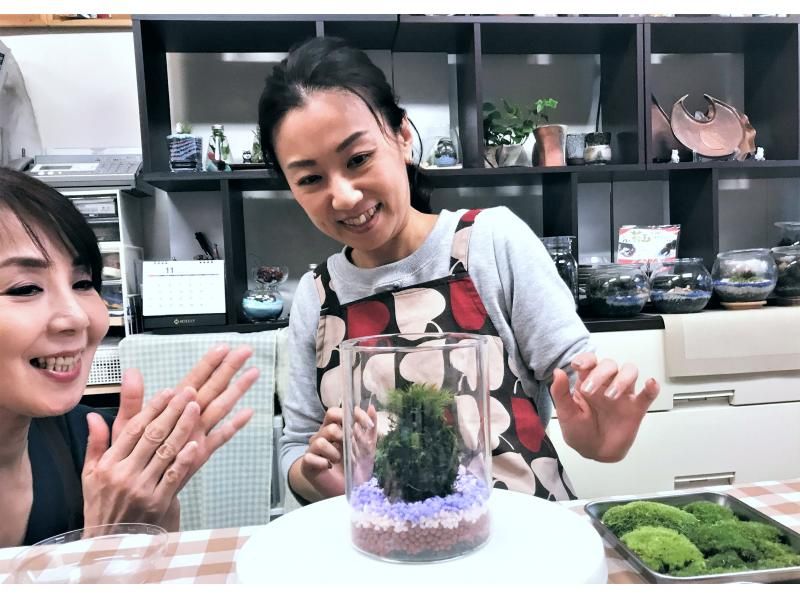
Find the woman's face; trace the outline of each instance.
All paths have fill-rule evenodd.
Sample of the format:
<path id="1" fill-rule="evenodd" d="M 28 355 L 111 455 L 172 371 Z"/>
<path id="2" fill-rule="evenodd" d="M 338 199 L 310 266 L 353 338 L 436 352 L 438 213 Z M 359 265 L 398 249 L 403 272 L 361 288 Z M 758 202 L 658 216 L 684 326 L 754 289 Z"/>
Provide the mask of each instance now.
<path id="1" fill-rule="evenodd" d="M 277 159 L 288 181 L 293 194 L 317 228 L 330 237 L 354 249 L 354 254 L 370 255 L 385 263 L 398 259 L 410 213 L 410 191 L 406 167 L 411 158 L 412 139 L 408 123 L 404 121 L 400 133 L 394 133 L 386 124 L 382 129 L 362 98 L 345 91 L 319 91 L 311 94 L 304 105 L 289 112 L 274 130 L 274 145 Z"/>
<path id="2" fill-rule="evenodd" d="M 107 332 L 109 324 L 107 308 L 92 284 L 90 274 L 85 268 L 75 266 L 72 258 L 61 245 L 47 240 L 44 234 L 38 233 L 50 258 L 49 264 L 14 215 L 0 212 L 3 223 L 0 239 L 0 382 L 0 410 L 32 417 L 64 414 L 81 401 L 96 348 Z"/>

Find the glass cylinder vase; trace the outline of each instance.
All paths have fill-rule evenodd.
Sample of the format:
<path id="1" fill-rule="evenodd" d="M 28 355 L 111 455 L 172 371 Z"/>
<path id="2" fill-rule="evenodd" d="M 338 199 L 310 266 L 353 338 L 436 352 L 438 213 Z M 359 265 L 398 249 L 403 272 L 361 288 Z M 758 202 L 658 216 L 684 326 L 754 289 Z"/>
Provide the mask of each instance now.
<path id="1" fill-rule="evenodd" d="M 390 562 L 428 562 L 446 560 L 468 554 L 486 543 L 490 533 L 489 499 L 491 487 L 491 459 L 489 447 L 487 340 L 479 335 L 447 333 L 383 335 L 346 340 L 340 346 L 344 388 L 344 456 L 347 497 L 350 509 L 352 543 L 358 550 Z"/>

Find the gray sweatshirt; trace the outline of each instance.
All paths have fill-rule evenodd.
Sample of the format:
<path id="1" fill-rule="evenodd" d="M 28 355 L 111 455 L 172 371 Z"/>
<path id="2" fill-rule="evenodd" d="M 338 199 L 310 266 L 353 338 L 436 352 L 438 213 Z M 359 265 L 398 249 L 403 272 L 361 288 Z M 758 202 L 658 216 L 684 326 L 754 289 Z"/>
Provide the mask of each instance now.
<path id="1" fill-rule="evenodd" d="M 469 250 L 469 273 L 492 321 L 519 375 L 525 392 L 536 401 L 542 424 L 546 427 L 553 409 L 548 388 L 555 367 L 564 368 L 575 382 L 569 364 L 576 354 L 589 350 L 589 333 L 576 313 L 571 293 L 559 276 L 546 249 L 527 224 L 505 207 L 495 207 L 483 211 L 474 221 Z M 280 444 L 281 469 L 285 479 L 292 463 L 304 454 L 311 436 L 317 432 L 324 417 L 324 409 L 316 391 L 316 336 L 320 307 L 320 301 L 310 272 L 299 281 L 292 304 L 289 329 L 289 385 L 282 406 L 285 428 Z M 456 226 L 465 209 L 454 212 L 443 210 L 427 239 L 415 252 L 402 260 L 375 268 L 359 268 L 350 262 L 343 251 L 328 257 L 327 265 L 340 302 L 344 304 L 382 292 L 403 288 L 447 276 L 449 272 L 451 247 Z"/>

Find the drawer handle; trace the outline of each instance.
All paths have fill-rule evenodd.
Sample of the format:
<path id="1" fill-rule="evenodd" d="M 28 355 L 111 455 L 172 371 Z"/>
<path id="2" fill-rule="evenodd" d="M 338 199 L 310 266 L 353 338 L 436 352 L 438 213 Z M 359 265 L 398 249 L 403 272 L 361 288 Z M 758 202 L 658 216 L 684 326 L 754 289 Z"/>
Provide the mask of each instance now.
<path id="1" fill-rule="evenodd" d="M 724 403 L 731 404 L 734 398 L 735 391 L 731 390 L 726 390 L 722 391 L 717 391 L 693 393 L 677 393 L 673 395 L 673 406 L 684 406 L 713 403 Z"/>
<path id="2" fill-rule="evenodd" d="M 707 486 L 728 485 L 733 485 L 735 478 L 735 472 L 720 472 L 722 473 L 703 474 L 675 476 L 674 481 L 674 490 L 690 489 Z"/>

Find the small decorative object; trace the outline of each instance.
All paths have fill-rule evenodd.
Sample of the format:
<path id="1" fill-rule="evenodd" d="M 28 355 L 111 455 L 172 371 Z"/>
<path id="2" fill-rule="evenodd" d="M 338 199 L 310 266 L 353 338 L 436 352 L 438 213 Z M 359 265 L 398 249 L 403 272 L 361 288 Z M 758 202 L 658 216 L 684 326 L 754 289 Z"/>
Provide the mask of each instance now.
<path id="1" fill-rule="evenodd" d="M 575 237 L 571 236 L 555 236 L 542 238 L 543 243 L 554 262 L 557 272 L 570 290 L 577 305 L 578 299 L 578 269 L 576 260 L 572 252 L 572 244 Z"/>
<path id="2" fill-rule="evenodd" d="M 676 258 L 681 225 L 670 225 L 641 226 L 637 225 L 624 225 L 619 228 L 616 262 L 623 264 L 642 264 L 647 270 L 652 270 L 653 264 L 664 260 Z"/>
<path id="3" fill-rule="evenodd" d="M 613 264 L 605 266 L 595 266 L 592 270 L 587 286 L 587 301 L 591 310 L 596 316 L 607 317 L 632 317 L 641 312 L 649 297 L 650 290 L 647 277 L 638 265 L 629 265 Z"/>
<path id="4" fill-rule="evenodd" d="M 585 134 L 581 133 L 573 133 L 566 136 L 566 163 L 569 165 L 584 165 Z"/>
<path id="5" fill-rule="evenodd" d="M 776 222 L 773 224 L 780 229 L 780 238 L 776 245 L 779 246 L 800 245 L 800 222 L 784 221 Z"/>
<path id="6" fill-rule="evenodd" d="M 425 145 L 428 149 L 427 155 L 420 165 L 424 168 L 462 168 L 462 162 L 460 146 L 456 130 L 451 129 L 448 135 L 438 135 L 427 139 Z"/>
<path id="7" fill-rule="evenodd" d="M 676 149 L 672 149 L 671 152 L 670 162 L 673 163 L 680 163 L 680 158 L 679 151 Z"/>
<path id="8" fill-rule="evenodd" d="M 228 142 L 224 132 L 224 126 L 220 124 L 212 125 L 212 130 L 208 145 L 206 167 L 206 171 L 230 171 L 231 154 Z"/>
<path id="9" fill-rule="evenodd" d="M 357 338 L 340 343 L 341 380 L 344 384 L 344 442 L 345 484 L 350 513 L 352 542 L 358 550 L 390 562 L 426 562 L 448 560 L 471 552 L 487 543 L 490 533 L 490 515 L 488 503 L 491 487 L 491 460 L 489 449 L 487 339 L 477 334 L 394 334 Z"/>
<path id="10" fill-rule="evenodd" d="M 754 158 L 757 161 L 764 161 L 765 157 L 764 148 L 760 146 L 756 147 L 756 152 Z"/>
<path id="11" fill-rule="evenodd" d="M 703 95 L 708 104 L 707 112 L 699 117 L 691 115 L 684 105 L 687 94 L 677 100 L 673 106 L 670 122 L 673 133 L 679 141 L 705 159 L 726 159 L 743 160 L 755 153 L 755 131 L 746 115 L 740 113 L 732 106 L 706 94 Z"/>
<path id="12" fill-rule="evenodd" d="M 776 286 L 777 278 L 777 268 L 774 260 L 767 249 L 758 248 L 723 252 L 718 254 L 712 270 L 714 289 L 720 298 L 721 306 L 731 309 L 741 309 L 758 308 L 765 304 L 768 296 Z"/>
<path id="13" fill-rule="evenodd" d="M 191 135 L 191 125 L 185 123 L 177 122 L 175 129 L 175 133 L 167 136 L 167 140 L 169 152 L 169 164 L 171 172 L 188 171 L 202 171 L 202 138 Z"/>
<path id="14" fill-rule="evenodd" d="M 691 160 L 691 151 L 678 140 L 673 133 L 669 117 L 661 107 L 656 98 L 655 95 L 651 95 L 651 121 L 653 162 L 666 162 L 670 160 L 674 161 L 673 155 L 676 150 L 680 159 L 687 160 Z"/>
<path id="15" fill-rule="evenodd" d="M 483 103 L 483 122 L 485 149 L 485 162 L 492 167 L 523 166 L 528 165 L 522 146 L 533 131 L 535 120 L 534 107 L 522 107 L 502 99 L 502 108 L 490 102 Z"/>
<path id="16" fill-rule="evenodd" d="M 611 139 L 610 133 L 606 132 L 594 132 L 586 135 L 586 146 L 584 152 L 584 159 L 586 164 L 607 164 L 611 162 L 612 156 L 612 150 L 610 145 Z"/>
<path id="17" fill-rule="evenodd" d="M 800 304 L 800 245 L 791 245 L 772 248 L 772 254 L 775 261 L 778 273 L 778 277 L 775 292 L 779 299 L 786 298 L 791 299 L 791 304 Z"/>
<path id="18" fill-rule="evenodd" d="M 245 315 L 250 321 L 255 323 L 269 321 L 279 318 L 283 310 L 284 304 L 283 298 L 279 290 L 279 286 L 288 277 L 288 269 L 284 266 L 259 266 L 252 269 L 252 274 L 258 286 L 254 289 L 249 289 L 244 295 L 242 301 L 242 309 Z"/>
<path id="19" fill-rule="evenodd" d="M 553 167 L 566 166 L 566 136 L 567 126 L 558 124 L 548 124 L 550 119 L 549 110 L 557 108 L 558 101 L 552 98 L 539 98 L 534 104 L 534 127 L 533 134 L 536 141 L 531 162 L 538 166 Z"/>
<path id="20" fill-rule="evenodd" d="M 253 163 L 252 162 L 252 154 L 249 150 L 245 150 L 242 154 L 242 163 L 247 164 Z"/>
<path id="21" fill-rule="evenodd" d="M 713 282 L 710 274 L 704 266 L 701 258 L 684 258 L 664 261 L 656 268 L 650 278 L 650 298 L 654 306 L 659 312 L 669 314 L 678 314 L 699 312 L 706 306 L 712 294 L 713 288 Z"/>

